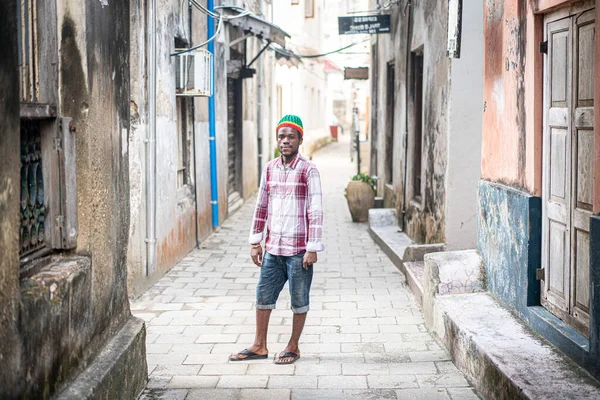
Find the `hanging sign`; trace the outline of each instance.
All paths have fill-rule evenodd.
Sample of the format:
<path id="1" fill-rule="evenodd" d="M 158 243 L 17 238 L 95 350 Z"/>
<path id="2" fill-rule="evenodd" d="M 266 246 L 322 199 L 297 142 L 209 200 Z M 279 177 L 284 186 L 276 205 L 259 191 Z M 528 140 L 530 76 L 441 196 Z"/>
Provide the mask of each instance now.
<path id="1" fill-rule="evenodd" d="M 390 27 L 391 23 L 389 14 L 382 14 L 378 15 L 356 16 L 348 16 L 338 17 L 338 27 L 340 35 L 357 34 L 375 34 L 390 33 Z"/>
<path id="2" fill-rule="evenodd" d="M 369 79 L 369 72 L 368 67 L 362 67 L 354 68 L 346 67 L 344 70 L 344 79 L 348 80 L 349 79 L 365 80 Z"/>

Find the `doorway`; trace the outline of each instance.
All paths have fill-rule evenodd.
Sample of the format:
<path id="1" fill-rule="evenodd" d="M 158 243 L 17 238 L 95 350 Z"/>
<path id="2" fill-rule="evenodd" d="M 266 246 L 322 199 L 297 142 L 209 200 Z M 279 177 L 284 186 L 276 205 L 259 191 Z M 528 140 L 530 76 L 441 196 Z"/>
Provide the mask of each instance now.
<path id="1" fill-rule="evenodd" d="M 542 267 L 544 271 L 541 301 L 542 305 L 562 320 L 585 335 L 589 334 L 590 276 L 589 255 L 589 221 L 592 214 L 593 194 L 593 150 L 594 146 L 593 115 L 594 98 L 593 87 L 595 12 L 590 2 L 587 7 L 575 12 L 558 11 L 546 16 L 544 22 L 544 35 L 547 45 L 547 54 L 544 61 L 544 123 L 543 174 Z"/>

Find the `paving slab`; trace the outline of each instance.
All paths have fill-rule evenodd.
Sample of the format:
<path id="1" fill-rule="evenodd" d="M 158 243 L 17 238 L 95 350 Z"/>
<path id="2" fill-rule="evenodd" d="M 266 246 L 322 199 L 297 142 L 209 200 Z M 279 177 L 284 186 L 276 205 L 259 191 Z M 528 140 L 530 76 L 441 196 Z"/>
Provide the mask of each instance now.
<path id="1" fill-rule="evenodd" d="M 287 285 L 283 290 L 271 318 L 268 337 L 269 359 L 244 362 L 228 362 L 228 356 L 251 345 L 255 327 L 255 290 L 259 269 L 250 262 L 247 238 L 254 207 L 254 199 L 250 199 L 223 223 L 220 228 L 202 242 L 201 248 L 193 250 L 151 288 L 131 304 L 132 313 L 147 321 L 147 358 L 151 377 L 142 399 L 192 400 L 199 399 L 328 399 L 451 399 L 472 400 L 475 394 L 452 363 L 449 355 L 440 348 L 425 330 L 423 316 L 402 274 L 371 238 L 367 224 L 352 223 L 343 194 L 347 179 L 354 174 L 355 167 L 348 161 L 346 141 L 328 146 L 314 155 L 313 160 L 319 168 L 323 181 L 325 221 L 323 232 L 326 250 L 318 255 L 311 293 L 311 307 L 300 346 L 301 358 L 293 365 L 273 365 L 273 356 L 283 350 L 291 332 L 292 315 Z"/>

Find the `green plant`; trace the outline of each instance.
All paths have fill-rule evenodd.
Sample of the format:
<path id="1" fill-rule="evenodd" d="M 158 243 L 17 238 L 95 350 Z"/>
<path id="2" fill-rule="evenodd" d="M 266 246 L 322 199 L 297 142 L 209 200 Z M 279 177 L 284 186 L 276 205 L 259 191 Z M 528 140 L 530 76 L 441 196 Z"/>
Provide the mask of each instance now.
<path id="1" fill-rule="evenodd" d="M 350 181 L 361 181 L 366 183 L 370 185 L 373 190 L 375 194 L 376 197 L 377 195 L 377 182 L 379 178 L 376 176 L 370 176 L 364 173 L 360 173 L 355 175 L 351 177 Z M 344 197 L 347 198 L 346 189 L 344 191 Z"/>
<path id="2" fill-rule="evenodd" d="M 276 145 L 274 152 L 274 158 L 276 158 L 280 156 L 281 154 L 279 149 Z"/>

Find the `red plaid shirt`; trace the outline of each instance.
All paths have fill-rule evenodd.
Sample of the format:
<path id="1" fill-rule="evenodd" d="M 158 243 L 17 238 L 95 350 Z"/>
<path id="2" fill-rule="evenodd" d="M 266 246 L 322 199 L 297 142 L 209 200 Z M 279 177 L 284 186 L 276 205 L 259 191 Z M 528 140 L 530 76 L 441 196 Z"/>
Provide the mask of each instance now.
<path id="1" fill-rule="evenodd" d="M 303 251 L 318 252 L 323 251 L 322 234 L 323 215 L 320 176 L 316 167 L 310 161 L 298 154 L 288 165 L 284 165 L 280 157 L 270 161 L 263 170 L 254 217 L 249 238 L 249 244 L 256 244 L 262 241 L 265 224 L 267 228 L 265 249 L 271 254 L 282 256 L 293 256 Z"/>

